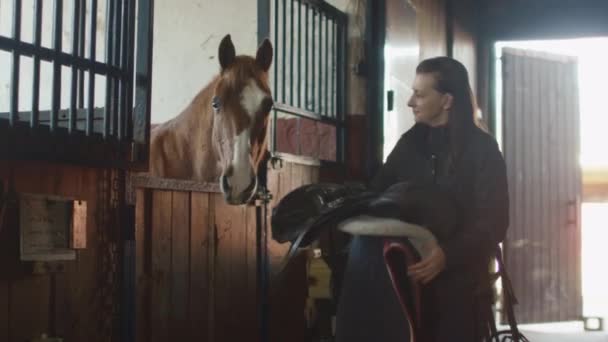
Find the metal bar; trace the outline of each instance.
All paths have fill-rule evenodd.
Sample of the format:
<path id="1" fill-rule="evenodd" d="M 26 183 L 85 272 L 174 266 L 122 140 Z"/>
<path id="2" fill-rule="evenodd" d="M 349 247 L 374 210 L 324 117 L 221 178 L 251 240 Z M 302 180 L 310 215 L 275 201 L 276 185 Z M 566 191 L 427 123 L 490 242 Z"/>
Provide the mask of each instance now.
<path id="1" fill-rule="evenodd" d="M 77 107 L 77 100 L 78 96 L 77 93 L 78 69 L 74 66 L 72 66 L 71 71 L 70 101 L 70 107 L 68 127 L 68 132 L 71 133 L 76 129 Z M 81 1 L 74 1 L 72 30 L 73 31 L 72 50 L 72 54 L 75 55 L 78 53 L 79 39 L 79 19 L 80 7 Z"/>
<path id="2" fill-rule="evenodd" d="M 107 0 L 106 5 L 106 50 L 105 59 L 107 64 L 109 65 L 116 66 L 113 62 L 114 44 L 113 45 L 115 34 L 115 12 L 116 0 Z M 106 138 L 110 135 L 110 128 L 112 112 L 112 105 L 113 99 L 112 95 L 113 79 L 112 77 L 106 77 L 105 101 L 103 123 L 103 137 Z"/>
<path id="3" fill-rule="evenodd" d="M 271 30 L 270 25 L 270 21 L 271 5 L 270 4 L 271 0 L 257 0 L 258 34 L 258 44 L 261 44 L 265 39 L 270 37 L 270 32 Z"/>
<path id="4" fill-rule="evenodd" d="M 88 98 L 88 107 L 86 129 L 86 135 L 88 136 L 94 133 L 93 120 L 95 100 L 95 78 L 96 74 L 93 70 L 89 70 Z M 96 51 L 96 34 L 97 24 L 96 20 L 97 14 L 97 0 L 91 0 L 91 20 L 89 50 L 90 51 L 89 56 L 90 61 L 95 61 Z"/>
<path id="5" fill-rule="evenodd" d="M 301 87 L 302 82 L 301 79 L 301 64 L 302 44 L 301 40 L 302 18 L 301 14 L 302 6 L 300 0 L 298 0 L 298 51 L 297 55 L 298 59 L 297 63 L 298 69 L 298 74 L 297 81 L 298 79 L 297 94 L 297 106 L 301 108 L 301 100 L 302 96 Z"/>
<path id="6" fill-rule="evenodd" d="M 20 110 L 18 114 L 17 120 L 19 127 L 25 127 L 30 128 L 28 120 L 29 120 L 31 113 L 29 110 Z M 69 121 L 69 109 L 60 109 L 59 114 L 58 123 L 64 123 L 66 126 L 65 128 L 60 125 L 58 126 L 57 131 L 62 130 L 67 131 L 67 125 Z M 39 118 L 38 122 L 39 126 L 44 125 L 48 126 L 50 122 L 50 110 L 39 110 Z M 84 109 L 77 109 L 76 118 L 77 122 L 83 125 L 86 119 L 86 108 Z M 95 117 L 96 121 L 100 121 L 103 117 L 103 113 L 102 109 L 98 108 L 95 112 Z M 7 112 L 0 112 L 0 118 L 8 119 L 9 113 Z"/>
<path id="7" fill-rule="evenodd" d="M 30 127 L 35 129 L 38 125 L 39 115 L 40 81 L 40 56 L 34 56 L 33 61 L 33 73 L 32 96 L 32 104 L 30 122 Z M 34 35 L 34 45 L 40 48 L 41 44 L 42 18 L 43 0 L 36 0 L 34 6 L 34 25 L 33 29 Z"/>
<path id="8" fill-rule="evenodd" d="M 339 98 L 340 102 L 340 108 L 338 112 L 340 116 L 338 120 L 342 121 L 345 119 L 346 111 L 346 98 L 347 94 L 346 89 L 346 68 L 348 59 L 347 40 L 347 31 L 346 18 L 344 18 L 342 24 L 340 28 L 340 44 L 341 58 L 339 64 L 341 67 L 339 68 L 340 72 L 340 76 L 339 80 L 340 86 Z"/>
<path id="9" fill-rule="evenodd" d="M 330 34 L 329 33 L 329 18 L 326 18 L 325 21 L 325 60 L 325 70 L 324 77 L 325 81 L 324 102 L 325 115 L 331 115 L 331 111 L 329 110 L 328 103 L 328 99 L 330 94 L 329 87 L 329 80 L 330 76 L 329 71 L 329 41 Z"/>
<path id="10" fill-rule="evenodd" d="M 107 65 L 104 63 L 94 61 L 89 58 L 86 59 L 63 52 L 57 52 L 52 49 L 41 47 L 37 47 L 33 44 L 15 40 L 11 38 L 0 36 L 0 50 L 9 51 L 9 52 L 16 51 L 22 56 L 31 57 L 35 57 L 37 56 L 42 60 L 50 62 L 59 61 L 61 65 L 68 66 L 68 67 L 75 66 L 80 69 L 89 70 L 94 72 L 99 75 L 109 75 L 115 77 L 120 77 L 125 73 L 119 69 L 119 68 Z"/>
<path id="11" fill-rule="evenodd" d="M 336 89 L 337 67 L 337 51 L 336 40 L 337 30 L 336 32 L 337 25 L 336 21 L 332 19 L 332 35 L 331 33 L 332 41 L 332 58 L 331 87 L 330 85 L 331 93 L 331 103 L 330 110 L 331 108 L 332 117 L 337 118 L 336 103 Z"/>
<path id="12" fill-rule="evenodd" d="M 122 35 L 122 0 L 116 0 L 115 9 L 116 12 L 114 20 L 115 32 L 116 39 L 113 40 L 114 47 L 113 66 L 119 66 L 121 58 L 120 57 L 121 51 L 120 38 Z M 113 99 L 112 104 L 112 135 L 115 137 L 120 137 L 120 129 L 121 129 L 119 109 L 120 79 L 112 79 L 113 86 L 112 89 L 112 95 Z"/>
<path id="13" fill-rule="evenodd" d="M 337 69 L 339 73 L 338 83 L 339 85 L 339 91 L 337 92 L 339 108 L 338 108 L 336 117 L 337 121 L 345 125 L 346 107 L 346 93 L 346 67 L 348 59 L 347 54 L 347 19 L 344 15 L 340 23 L 339 30 L 339 45 L 340 57 Z M 344 125 L 341 129 L 337 129 L 337 136 L 340 140 L 337 143 L 337 160 L 343 163 L 346 159 L 346 150 L 345 152 L 347 137 L 347 131 Z"/>
<path id="14" fill-rule="evenodd" d="M 275 51 L 279 52 L 279 13 L 279 0 L 275 0 L 274 21 L 274 43 Z M 275 58 L 274 69 L 274 92 L 275 98 L 278 98 L 278 81 L 279 83 L 278 66 L 279 58 Z"/>
<path id="15" fill-rule="evenodd" d="M 53 132 L 57 127 L 58 114 L 61 104 L 61 65 L 59 61 L 55 60 L 53 63 L 53 84 L 52 89 L 50 131 Z M 55 0 L 54 5 L 53 43 L 53 49 L 57 52 L 61 52 L 62 48 L 63 15 L 63 0 Z"/>
<path id="16" fill-rule="evenodd" d="M 309 110 L 315 112 L 315 44 L 316 18 L 317 12 L 316 14 L 316 9 L 313 8 L 312 17 L 312 23 L 311 46 L 312 44 L 311 53 L 311 94 L 310 105 Z"/>
<path id="17" fill-rule="evenodd" d="M 343 14 L 343 12 L 338 9 L 324 0 L 301 0 L 305 3 L 310 5 L 310 6 L 323 13 L 327 13 L 327 15 L 333 18 Z"/>
<path id="18" fill-rule="evenodd" d="M 322 13 L 319 13 L 319 35 L 317 41 L 319 45 L 318 58 L 319 67 L 318 78 L 318 107 L 317 112 L 322 114 L 323 98 L 323 62 L 322 58 L 323 52 L 323 17 Z"/>
<path id="19" fill-rule="evenodd" d="M 150 119 L 151 87 L 151 76 L 153 37 L 153 12 L 154 0 L 139 0 L 138 5 L 137 52 L 138 50 L 136 69 L 136 95 L 134 113 L 134 124 L 133 141 L 141 147 L 145 149 L 149 141 Z M 133 157 L 137 161 L 147 161 L 147 154 L 138 154 Z"/>
<path id="20" fill-rule="evenodd" d="M 119 90 L 120 88 L 118 112 L 119 118 L 119 133 L 118 137 L 120 141 L 127 136 L 127 119 L 128 113 L 127 108 L 128 100 L 127 102 L 128 79 L 124 77 L 120 79 Z M 122 1 L 122 15 L 120 16 L 122 19 L 122 27 L 120 55 L 120 69 L 125 71 L 128 67 L 128 47 L 129 49 L 128 41 L 130 32 L 129 31 L 128 23 L 129 9 L 128 1 Z"/>
<path id="21" fill-rule="evenodd" d="M 305 86 L 304 93 L 304 108 L 308 110 L 308 87 L 309 65 L 308 55 L 309 51 L 309 16 L 310 8 L 308 4 L 305 4 L 305 40 L 304 44 L 305 48 L 305 59 L 304 63 L 305 67 L 304 88 Z"/>
<path id="22" fill-rule="evenodd" d="M 268 337 L 269 333 L 268 326 L 268 319 L 269 307 L 268 294 L 269 290 L 268 281 L 269 276 L 268 275 L 267 236 L 266 229 L 267 225 L 266 221 L 267 213 L 266 207 L 267 205 L 265 201 L 262 205 L 256 205 L 255 213 L 256 221 L 256 273 L 258 277 L 257 282 L 258 283 L 257 294 L 259 301 L 260 319 L 259 317 L 260 331 L 260 341 L 265 342 L 269 341 Z M 260 186 L 265 187 L 265 185 Z"/>
<path id="23" fill-rule="evenodd" d="M 126 113 L 127 117 L 127 122 L 128 138 L 133 139 L 133 103 L 134 81 L 134 62 L 135 40 L 135 19 L 136 15 L 135 10 L 135 1 L 129 1 L 129 33 L 128 52 L 127 80 L 128 84 L 127 91 L 127 105 L 126 103 L 127 111 Z"/>
<path id="24" fill-rule="evenodd" d="M 85 54 L 86 27 L 86 1 L 78 1 L 82 3 L 81 4 L 79 15 L 79 43 L 78 52 L 77 56 L 84 60 Z M 78 108 L 84 108 L 84 92 L 85 94 L 84 85 L 84 69 L 79 67 L 78 82 Z"/>
<path id="25" fill-rule="evenodd" d="M 20 63 L 20 52 L 17 50 L 12 50 L 11 88 L 10 110 L 9 121 L 10 126 L 14 126 L 17 120 L 19 107 L 19 85 Z M 21 37 L 21 13 L 22 7 L 21 0 L 14 0 L 13 5 L 13 19 L 12 36 L 15 41 L 20 41 Z"/>
<path id="26" fill-rule="evenodd" d="M 298 117 L 302 118 L 309 119 L 320 122 L 330 124 L 334 126 L 340 126 L 344 123 L 340 121 L 333 118 L 329 118 L 325 116 L 319 115 L 318 113 L 309 111 L 304 109 L 291 106 L 284 104 L 279 103 L 275 103 L 274 107 L 277 111 L 288 114 Z"/>
<path id="27" fill-rule="evenodd" d="M 283 0 L 282 15 L 282 77 L 281 100 L 282 103 L 286 103 L 286 70 L 285 61 L 287 60 L 286 49 L 286 28 L 287 30 L 286 23 L 286 15 L 287 17 L 286 6 L 287 0 Z"/>
<path id="28" fill-rule="evenodd" d="M 295 1 L 293 0 L 289 0 L 290 6 L 290 72 L 289 76 L 290 80 L 290 88 L 289 90 L 290 92 L 289 102 L 292 106 L 294 103 L 294 46 L 294 7 Z"/>
<path id="29" fill-rule="evenodd" d="M 274 0 L 274 39 L 275 51 L 279 52 L 279 0 Z M 276 129 L 277 121 L 277 111 L 273 109 L 272 123 L 271 127 L 272 131 L 271 146 L 271 153 L 276 153 L 277 141 Z M 274 68 L 274 90 L 273 92 L 275 99 L 279 99 L 278 89 L 279 91 L 278 81 L 279 83 L 279 72 L 278 65 L 279 59 L 275 57 Z"/>

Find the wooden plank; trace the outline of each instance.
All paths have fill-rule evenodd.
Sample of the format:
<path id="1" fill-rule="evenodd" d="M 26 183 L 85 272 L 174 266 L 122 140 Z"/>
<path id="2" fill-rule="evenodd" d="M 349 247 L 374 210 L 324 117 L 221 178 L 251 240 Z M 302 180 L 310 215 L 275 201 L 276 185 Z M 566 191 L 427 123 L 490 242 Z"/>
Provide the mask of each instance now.
<path id="1" fill-rule="evenodd" d="M 50 336 L 57 336 L 68 337 L 71 333 L 70 321 L 73 319 L 72 304 L 73 298 L 71 286 L 69 280 L 75 276 L 74 270 L 75 268 L 73 262 L 65 262 L 63 267 L 70 267 L 65 273 L 60 273 L 51 275 L 50 280 L 51 285 L 50 289 L 52 297 L 51 314 L 53 315 L 50 319 Z"/>
<path id="2" fill-rule="evenodd" d="M 151 236 L 151 204 L 152 190 L 148 189 L 138 188 L 136 191 L 136 254 L 136 289 L 137 293 L 136 312 L 136 341 L 141 342 L 150 341 L 150 302 L 151 298 L 149 294 L 150 288 L 150 280 Z"/>
<path id="3" fill-rule="evenodd" d="M 284 163 L 283 167 L 278 174 L 278 181 L 277 192 L 275 197 L 276 203 L 288 193 L 291 191 L 292 181 L 292 170 L 295 164 L 291 163 Z M 288 243 L 280 244 L 272 241 L 269 246 L 269 261 L 273 268 L 279 266 L 283 258 L 289 247 Z"/>
<path id="4" fill-rule="evenodd" d="M 9 286 L 9 282 L 1 278 L 0 283 L 0 340 L 5 341 L 9 341 L 9 328 L 10 320 L 9 309 L 10 297 Z"/>
<path id="5" fill-rule="evenodd" d="M 172 227 L 171 240 L 172 248 L 171 261 L 172 265 L 171 270 L 171 310 L 170 333 L 171 338 L 179 341 L 187 339 L 188 325 L 189 300 L 190 244 L 190 192 L 173 191 L 172 210 Z"/>
<path id="6" fill-rule="evenodd" d="M 270 169 L 268 175 L 268 187 L 272 195 L 272 199 L 269 205 L 269 209 L 267 213 L 267 220 L 268 224 L 267 228 L 268 240 L 268 256 L 271 270 L 279 263 L 277 255 L 280 254 L 276 251 L 283 249 L 282 246 L 272 239 L 271 218 L 272 209 L 277 205 L 281 197 L 280 188 L 280 179 L 282 176 L 282 170 L 278 170 Z"/>
<path id="7" fill-rule="evenodd" d="M 446 55 L 447 51 L 447 38 L 445 4 L 445 0 L 416 0 L 411 2 L 416 9 L 417 15 L 417 27 L 420 50 L 419 56 L 420 60 L 432 57 Z"/>
<path id="8" fill-rule="evenodd" d="M 26 341 L 43 333 L 48 333 L 50 328 L 49 315 L 49 300 L 50 296 L 49 287 L 49 276 L 31 276 L 23 278 L 15 279 L 11 282 L 10 295 L 10 339 L 13 341 Z M 32 308 L 41 308 L 33 311 Z"/>
<path id="9" fill-rule="evenodd" d="M 190 226 L 190 277 L 189 296 L 190 300 L 189 313 L 189 317 L 190 321 L 188 341 L 213 341 L 209 336 L 209 325 L 213 324 L 212 316 L 209 315 L 210 304 L 209 297 L 209 252 L 209 235 L 210 227 L 209 202 L 209 194 L 205 193 L 191 193 Z"/>
<path id="10" fill-rule="evenodd" d="M 251 332 L 243 328 L 243 322 L 253 319 L 245 316 L 246 308 L 243 307 L 244 297 L 246 290 L 246 254 L 245 241 L 246 236 L 244 206 L 233 206 L 226 204 L 221 195 L 214 195 L 215 207 L 215 215 L 217 234 L 217 243 L 215 269 L 216 329 L 216 341 L 229 341 L 247 339 L 251 337 Z"/>
<path id="11" fill-rule="evenodd" d="M 50 333 L 53 328 L 52 321 L 55 315 L 54 310 L 50 305 L 52 297 L 50 276 L 46 275 L 33 276 L 27 274 L 23 277 L 18 277 L 11 280 L 10 291 L 10 338 L 14 340 L 27 340 L 44 333 Z M 27 167 L 34 165 L 30 163 L 15 163 L 15 187 L 18 192 L 36 192 L 46 194 L 58 194 L 57 189 L 62 177 L 57 174 L 56 167 L 47 167 L 43 175 L 40 167 Z M 37 307 L 43 309 L 32 311 L 30 307 Z"/>
<path id="12" fill-rule="evenodd" d="M 234 334 L 231 338 L 230 341 L 239 340 L 250 339 L 254 336 L 256 331 L 250 330 L 255 326 L 251 323 L 254 319 L 254 313 L 251 307 L 248 306 L 248 290 L 250 286 L 248 281 L 247 240 L 247 205 L 231 206 L 230 208 L 233 213 L 233 219 L 231 239 L 231 269 L 232 289 L 231 302 L 235 315 L 232 317 L 231 324 Z"/>
<path id="13" fill-rule="evenodd" d="M 134 187 L 179 191 L 201 192 L 210 193 L 220 193 L 221 191 L 218 183 L 210 183 L 187 180 L 163 178 L 146 175 L 142 175 L 138 174 L 131 177 L 131 182 Z"/>
<path id="14" fill-rule="evenodd" d="M 104 170 L 94 169 L 87 169 L 82 180 L 82 186 L 86 191 L 85 196 L 87 201 L 89 213 L 87 217 L 87 249 L 78 252 L 77 261 L 73 272 L 74 276 L 70 281 L 73 288 L 72 294 L 73 298 L 73 309 L 74 315 L 71 319 L 71 325 L 76 327 L 71 329 L 74 341 L 89 340 L 92 334 L 99 334 L 99 319 L 108 317 L 101 317 L 104 313 L 101 309 L 99 302 L 99 290 L 102 282 L 107 275 L 102 274 L 101 264 L 102 256 L 108 251 L 103 249 L 100 237 L 101 231 L 108 231 L 110 227 L 99 225 L 103 207 L 110 204 L 101 202 L 104 196 L 100 183 L 107 175 Z"/>
<path id="15" fill-rule="evenodd" d="M 211 195 L 214 203 L 214 237 L 215 243 L 214 258 L 213 262 L 214 266 L 213 274 L 214 280 L 213 286 L 214 290 L 213 296 L 214 300 L 214 318 L 215 320 L 213 341 L 229 341 L 231 336 L 230 330 L 231 328 L 230 324 L 232 314 L 230 297 L 232 293 L 230 267 L 231 269 L 231 254 L 229 249 L 233 247 L 231 243 L 232 223 L 230 207 L 226 204 L 220 195 Z"/>
<path id="16" fill-rule="evenodd" d="M 298 255 L 284 271 L 281 283 L 271 283 L 272 287 L 270 291 L 271 299 L 270 308 L 271 312 L 270 325 L 271 341 L 303 341 L 304 337 L 304 303 L 306 295 L 307 282 L 305 268 L 305 259 Z M 307 167 L 317 167 L 284 162 L 284 167 L 280 170 L 278 182 L 277 201 L 293 190 L 303 184 L 303 174 Z M 289 246 L 288 242 L 284 244 L 270 243 L 271 263 L 275 267 L 282 261 Z"/>
<path id="17" fill-rule="evenodd" d="M 278 194 L 277 195 L 279 199 L 285 196 L 290 190 L 292 181 L 291 182 L 292 176 L 291 178 L 292 171 L 294 164 L 292 163 L 284 163 L 284 165 L 280 173 Z"/>
<path id="18" fill-rule="evenodd" d="M 287 193 L 294 190 L 299 187 L 303 185 L 303 180 L 302 178 L 303 170 L 305 166 L 297 164 L 292 164 L 291 173 L 291 182 L 289 190 Z"/>
<path id="19" fill-rule="evenodd" d="M 314 167 L 312 168 L 311 169 L 311 178 L 313 183 L 316 183 L 320 181 L 320 175 L 319 177 L 320 172 L 320 168 L 318 167 Z"/>
<path id="20" fill-rule="evenodd" d="M 78 272 L 77 262 L 63 262 L 62 267 L 64 268 L 63 272 L 51 276 L 52 305 L 51 310 L 52 317 L 51 322 L 52 326 L 50 332 L 51 336 L 60 336 L 70 340 L 76 340 L 73 323 L 76 319 L 78 313 L 75 309 L 75 305 L 83 299 L 77 296 L 82 273 Z M 85 193 L 91 191 L 95 184 L 84 184 L 83 180 L 89 169 L 72 166 L 59 166 L 53 169 L 55 175 L 50 174 L 45 184 L 52 184 L 51 192 L 54 193 L 77 199 L 84 199 Z M 82 241 L 86 242 L 87 210 L 85 205 L 80 213 L 81 219 L 80 225 L 83 231 L 80 232 Z M 86 243 L 79 246 L 86 248 Z"/>
<path id="21" fill-rule="evenodd" d="M 247 286 L 244 295 L 245 300 L 244 304 L 247 309 L 246 316 L 247 330 L 251 331 L 257 336 L 255 333 L 259 323 L 257 292 L 258 287 L 257 286 L 257 233 L 256 206 L 247 206 L 245 213 L 245 228 L 246 240 L 245 245 L 246 251 L 246 282 Z M 263 209 L 260 214 L 264 215 Z M 270 235 L 266 235 L 270 239 Z M 268 210 L 271 207 L 267 206 Z"/>
<path id="22" fill-rule="evenodd" d="M 309 166 L 303 166 L 302 169 L 301 177 L 302 185 L 310 184 L 313 183 L 312 178 L 312 171 L 313 167 Z"/>
<path id="23" fill-rule="evenodd" d="M 171 288 L 170 273 L 171 275 L 171 246 L 172 202 L 172 192 L 159 190 L 155 190 L 152 197 L 152 230 L 151 267 L 153 279 L 151 289 L 151 321 L 150 330 L 151 341 L 157 341 L 162 342 L 170 340 L 169 327 L 170 314 Z"/>

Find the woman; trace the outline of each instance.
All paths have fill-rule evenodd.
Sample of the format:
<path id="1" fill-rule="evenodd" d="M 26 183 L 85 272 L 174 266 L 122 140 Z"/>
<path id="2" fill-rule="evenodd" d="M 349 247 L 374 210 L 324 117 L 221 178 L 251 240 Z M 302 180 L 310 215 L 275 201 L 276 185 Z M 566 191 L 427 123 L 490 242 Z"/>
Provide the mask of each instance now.
<path id="1" fill-rule="evenodd" d="M 432 183 L 454 198 L 462 215 L 462 219 L 454 236 L 433 246 L 427 257 L 408 268 L 408 275 L 423 285 L 424 306 L 433 305 L 423 318 L 425 330 L 434 342 L 460 341 L 481 341 L 488 336 L 491 316 L 492 294 L 489 277 L 489 264 L 499 243 L 503 240 L 508 226 L 509 204 L 505 163 L 496 141 L 476 124 L 474 101 L 465 67 L 460 62 L 448 57 L 438 57 L 422 61 L 417 68 L 413 88 L 413 94 L 407 105 L 412 108 L 416 124 L 402 136 L 370 185 L 373 190 L 381 192 L 397 182 Z M 365 242 L 364 237 L 358 237 L 352 242 L 356 252 L 360 252 L 362 248 L 376 248 L 372 240 Z M 370 288 L 358 293 L 359 298 L 376 291 Z M 355 261 L 359 263 L 369 262 L 363 257 Z M 354 292 L 345 288 L 345 297 Z M 367 275 L 358 274 L 354 279 L 361 279 Z M 372 255 L 380 261 L 374 252 L 362 255 Z"/>
<path id="2" fill-rule="evenodd" d="M 508 226 L 509 204 L 505 163 L 495 140 L 476 125 L 474 101 L 465 67 L 460 62 L 448 57 L 439 57 L 425 60 L 417 67 L 412 96 L 407 105 L 413 109 L 416 125 L 403 135 L 372 182 L 372 187 L 380 192 L 395 182 L 406 181 L 432 181 L 455 198 L 464 215 L 463 221 L 456 236 L 435 246 L 427 258 L 409 268 L 408 273 L 414 279 L 428 286 L 436 308 L 432 324 L 436 333 L 435 341 L 479 341 L 488 333 L 484 318 L 490 310 L 491 302 L 479 293 L 480 286 L 487 285 L 489 263 L 499 243 L 503 240 Z"/>

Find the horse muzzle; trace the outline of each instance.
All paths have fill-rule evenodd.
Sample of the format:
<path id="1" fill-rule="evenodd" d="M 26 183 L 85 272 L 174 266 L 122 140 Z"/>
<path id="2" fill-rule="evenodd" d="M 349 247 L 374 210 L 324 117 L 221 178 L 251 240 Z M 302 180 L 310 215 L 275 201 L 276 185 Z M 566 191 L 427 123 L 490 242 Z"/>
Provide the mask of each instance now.
<path id="1" fill-rule="evenodd" d="M 221 176 L 220 185 L 225 200 L 228 204 L 235 205 L 240 205 L 245 204 L 251 201 L 255 196 L 257 189 L 257 178 L 254 174 L 246 188 L 242 190 L 232 187 L 234 185 L 230 184 L 229 177 Z"/>

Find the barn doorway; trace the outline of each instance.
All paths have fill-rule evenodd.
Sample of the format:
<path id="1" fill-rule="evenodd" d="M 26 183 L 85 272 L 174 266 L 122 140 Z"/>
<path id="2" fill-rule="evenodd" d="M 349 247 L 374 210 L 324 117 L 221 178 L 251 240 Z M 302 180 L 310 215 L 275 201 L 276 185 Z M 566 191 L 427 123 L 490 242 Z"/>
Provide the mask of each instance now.
<path id="1" fill-rule="evenodd" d="M 516 289 L 521 302 L 528 302 L 518 315 L 522 323 L 543 323 L 526 327 L 533 329 L 554 331 L 559 328 L 563 331 L 582 330 L 584 323 L 576 318 L 577 310 L 582 317 L 608 318 L 608 296 L 604 290 L 608 285 L 608 275 L 597 271 L 603 268 L 601 262 L 608 257 L 608 251 L 600 244 L 608 238 L 605 227 L 608 220 L 608 196 L 604 190 L 608 172 L 608 153 L 601 149 L 608 141 L 604 128 L 608 123 L 604 110 L 605 106 L 604 81 L 608 76 L 608 38 L 586 38 L 580 39 L 537 41 L 502 41 L 495 44 L 494 75 L 495 79 L 494 98 L 496 117 L 494 131 L 509 164 L 509 153 L 513 162 L 510 182 L 512 189 L 512 228 L 521 232 L 522 236 L 511 236 L 505 254 L 512 254 L 510 267 L 520 280 L 520 290 Z M 521 137 L 522 131 L 529 133 L 533 131 L 536 139 Z M 563 213 L 565 221 L 573 221 L 568 225 L 562 225 L 559 212 Z M 551 315 L 551 302 L 557 303 L 556 313 Z M 582 294 L 581 305 L 571 298 Z M 512 121 L 515 115 L 521 115 L 519 124 Z M 573 76 L 570 85 L 558 84 L 567 81 L 569 76 Z M 571 196 L 568 192 L 578 192 L 578 200 Z M 525 166 L 531 160 L 536 166 Z M 573 165 L 565 165 L 569 157 Z M 562 66 L 568 63 L 572 65 L 570 69 Z M 556 325 L 551 322 L 569 322 Z M 573 88 L 576 94 L 568 93 Z M 526 264 L 529 268 L 524 276 Z M 517 255 L 524 259 L 517 261 Z"/>

